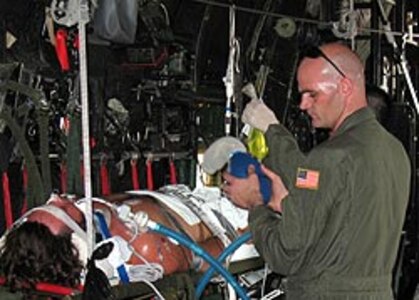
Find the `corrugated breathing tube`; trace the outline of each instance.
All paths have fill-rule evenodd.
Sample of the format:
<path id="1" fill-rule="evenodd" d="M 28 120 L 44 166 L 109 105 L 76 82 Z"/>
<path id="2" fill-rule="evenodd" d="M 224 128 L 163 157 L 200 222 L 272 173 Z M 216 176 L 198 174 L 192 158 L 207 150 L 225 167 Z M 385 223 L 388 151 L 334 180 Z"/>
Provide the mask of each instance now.
<path id="1" fill-rule="evenodd" d="M 165 226 L 150 220 L 148 220 L 147 225 L 148 228 L 153 231 L 171 238 L 192 251 L 197 255 L 203 258 L 207 262 L 208 262 L 213 269 L 223 276 L 226 280 L 234 289 L 241 299 L 245 300 L 249 300 L 249 298 L 244 290 L 230 273 L 215 259 L 210 255 L 202 248 L 192 241 L 187 237 Z"/>
<path id="2" fill-rule="evenodd" d="M 250 232 L 246 232 L 236 239 L 226 248 L 224 250 L 219 256 L 217 260 L 219 264 L 222 264 L 226 258 L 236 251 L 240 246 L 246 242 L 251 239 L 251 234 Z M 211 266 L 205 273 L 201 278 L 197 285 L 195 293 L 197 299 L 199 299 L 201 295 L 212 276 L 216 270 Z"/>

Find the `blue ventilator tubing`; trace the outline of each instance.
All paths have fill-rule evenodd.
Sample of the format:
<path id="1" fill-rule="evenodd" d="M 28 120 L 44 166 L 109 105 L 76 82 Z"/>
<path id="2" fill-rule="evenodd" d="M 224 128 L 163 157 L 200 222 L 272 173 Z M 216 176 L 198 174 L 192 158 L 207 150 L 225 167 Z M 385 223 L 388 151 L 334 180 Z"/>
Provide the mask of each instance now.
<path id="1" fill-rule="evenodd" d="M 219 256 L 217 259 L 218 263 L 223 264 L 224 260 L 229 256 L 235 252 L 241 245 L 245 243 L 251 239 L 251 234 L 250 232 L 246 232 L 236 239 L 226 248 L 224 250 Z M 206 286 L 213 275 L 215 271 L 215 269 L 211 266 L 204 274 L 201 278 L 197 285 L 195 292 L 196 299 L 200 298 Z"/>
<path id="2" fill-rule="evenodd" d="M 255 167 L 255 171 L 259 179 L 260 187 L 260 191 L 262 195 L 263 201 L 265 205 L 270 201 L 272 188 L 271 185 L 271 181 L 262 171 L 260 162 L 253 157 L 249 153 L 243 152 L 234 152 L 230 158 L 228 165 L 228 172 L 234 176 L 240 178 L 246 178 L 248 175 L 248 168 L 251 164 Z"/>
<path id="3" fill-rule="evenodd" d="M 178 242 L 182 245 L 188 248 L 192 251 L 197 255 L 201 257 L 213 267 L 217 272 L 223 276 L 226 280 L 233 288 L 242 300 L 249 300 L 249 298 L 244 290 L 238 283 L 235 279 L 219 262 L 210 255 L 202 248 L 185 236 L 161 224 L 149 221 L 147 226 L 151 230 L 171 238 Z"/>
<path id="4" fill-rule="evenodd" d="M 111 238 L 112 236 L 109 230 L 104 215 L 98 212 L 94 212 L 96 217 L 99 222 L 99 226 L 102 234 L 105 239 Z M 123 264 L 117 267 L 117 271 L 122 283 L 130 283 L 128 274 L 124 265 Z"/>

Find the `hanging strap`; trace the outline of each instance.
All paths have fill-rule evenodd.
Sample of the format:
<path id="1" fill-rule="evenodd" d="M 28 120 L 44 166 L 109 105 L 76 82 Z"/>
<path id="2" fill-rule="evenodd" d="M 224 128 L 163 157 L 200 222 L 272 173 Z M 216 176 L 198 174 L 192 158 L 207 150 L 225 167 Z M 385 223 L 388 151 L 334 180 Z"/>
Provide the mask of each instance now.
<path id="1" fill-rule="evenodd" d="M 60 165 L 60 182 L 61 192 L 62 194 L 66 194 L 67 192 L 67 185 L 68 175 L 67 166 L 65 162 L 62 162 Z"/>
<path id="2" fill-rule="evenodd" d="M 4 106 L 0 113 L 0 119 L 4 120 L 11 131 L 13 136 L 17 141 L 20 147 L 20 150 L 25 160 L 29 175 L 28 179 L 27 198 L 28 207 L 30 208 L 44 204 L 44 193 L 42 181 L 36 161 L 32 151 L 20 127 L 14 119 L 10 111 L 10 107 Z"/>
<path id="3" fill-rule="evenodd" d="M 106 196 L 107 195 L 111 194 L 111 189 L 110 185 L 108 172 L 106 159 L 104 156 L 101 158 L 100 173 L 101 181 L 102 195 Z"/>
<path id="4" fill-rule="evenodd" d="M 193 158 L 191 158 L 189 163 L 190 163 L 189 181 L 189 185 L 191 189 L 195 188 L 196 182 L 196 160 Z"/>
<path id="5" fill-rule="evenodd" d="M 67 169 L 68 173 L 67 180 L 67 187 L 68 193 L 81 195 L 83 193 L 81 180 L 80 163 L 80 140 L 81 134 L 80 113 L 74 109 L 72 113 L 69 117 L 69 133 L 67 137 Z"/>
<path id="6" fill-rule="evenodd" d="M 38 123 L 40 131 L 40 146 L 42 175 L 42 179 L 41 183 L 44 188 L 44 197 L 48 197 L 51 191 L 50 161 L 48 156 L 49 152 L 48 135 L 48 117 L 50 108 L 45 96 L 43 92 L 25 85 L 9 80 L 0 86 L 0 92 L 8 91 L 8 90 L 21 93 L 25 95 L 31 99 L 35 105 L 38 116 Z"/>
<path id="7" fill-rule="evenodd" d="M 152 160 L 153 159 L 149 158 L 146 160 L 146 164 L 147 180 L 147 189 L 151 191 L 152 190 L 154 190 L 154 183 L 152 167 Z"/>
<path id="8" fill-rule="evenodd" d="M 138 164 L 137 166 L 138 161 L 136 158 L 132 158 L 130 163 L 131 165 L 131 173 L 132 185 L 134 190 L 139 190 L 140 188 L 139 178 L 138 169 Z"/>
<path id="9" fill-rule="evenodd" d="M 40 106 L 37 111 L 38 115 L 37 119 L 39 128 L 39 141 L 40 153 L 42 176 L 44 188 L 44 194 L 46 198 L 51 194 L 52 190 L 51 168 L 50 164 L 49 151 L 49 106 Z"/>
<path id="10" fill-rule="evenodd" d="M 3 196 L 4 212 L 6 227 L 7 229 L 11 227 L 13 223 L 13 215 L 11 202 L 10 193 L 9 180 L 7 172 L 3 172 L 2 177 Z"/>
<path id="11" fill-rule="evenodd" d="M 21 215 L 25 214 L 28 208 L 27 201 L 27 197 L 28 179 L 28 172 L 25 164 L 24 163 L 22 173 L 23 185 L 24 195 L 23 204 L 21 210 Z"/>
<path id="12" fill-rule="evenodd" d="M 174 159 L 172 158 L 170 158 L 169 161 L 170 177 L 170 184 L 177 184 L 176 165 L 175 167 Z"/>

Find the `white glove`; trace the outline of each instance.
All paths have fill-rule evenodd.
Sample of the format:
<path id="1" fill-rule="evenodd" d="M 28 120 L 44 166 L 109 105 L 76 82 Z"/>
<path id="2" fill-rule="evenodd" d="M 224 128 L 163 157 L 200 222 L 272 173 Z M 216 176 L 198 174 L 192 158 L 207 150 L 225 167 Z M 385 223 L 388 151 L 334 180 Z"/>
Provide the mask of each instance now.
<path id="1" fill-rule="evenodd" d="M 252 99 L 246 106 L 244 110 L 241 118 L 242 122 L 248 124 L 254 128 L 258 129 L 265 133 L 271 124 L 280 124 L 276 117 L 273 111 L 268 108 L 263 102 L 257 99 Z"/>

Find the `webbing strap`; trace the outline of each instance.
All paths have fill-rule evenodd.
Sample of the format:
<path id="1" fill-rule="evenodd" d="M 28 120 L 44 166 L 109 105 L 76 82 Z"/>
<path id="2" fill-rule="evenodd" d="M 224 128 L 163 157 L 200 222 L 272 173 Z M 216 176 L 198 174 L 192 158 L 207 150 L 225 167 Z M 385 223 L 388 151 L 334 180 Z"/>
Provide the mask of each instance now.
<path id="1" fill-rule="evenodd" d="M 230 244 L 231 242 L 230 238 L 225 234 L 225 229 L 215 222 L 208 213 L 210 213 L 201 208 L 193 199 L 194 197 L 197 201 L 199 198 L 190 193 L 192 192 L 173 189 L 166 189 L 161 190 L 167 195 L 171 195 L 176 197 L 184 204 L 204 223 L 214 236 L 218 237 L 222 243 L 226 246 Z"/>
<path id="2" fill-rule="evenodd" d="M 110 195 L 111 193 L 111 189 L 108 171 L 107 166 L 106 159 L 102 159 L 100 165 L 100 175 L 101 181 L 102 195 L 105 196 Z"/>
<path id="3" fill-rule="evenodd" d="M 20 147 L 20 150 L 25 160 L 27 169 L 29 175 L 28 179 L 27 198 L 28 208 L 39 206 L 43 204 L 45 199 L 44 194 L 43 185 L 36 161 L 32 151 L 28 144 L 23 132 L 20 127 L 11 115 L 10 109 L 6 106 L 0 111 L 0 119 L 3 119 L 11 131 L 13 136 L 17 141 Z"/>
<path id="4" fill-rule="evenodd" d="M 25 95 L 31 99 L 35 104 L 38 116 L 38 123 L 40 130 L 40 149 L 41 159 L 42 177 L 42 181 L 44 188 L 44 196 L 48 197 L 52 190 L 51 185 L 51 179 L 49 153 L 48 128 L 48 116 L 49 106 L 47 102 L 43 92 L 25 85 L 9 80 L 0 86 L 0 91 L 4 92 L 8 90 L 21 93 Z"/>
<path id="5" fill-rule="evenodd" d="M 39 134 L 41 162 L 42 175 L 44 186 L 44 191 L 46 198 L 51 194 L 52 190 L 51 173 L 51 169 L 49 155 L 49 142 L 48 121 L 49 123 L 48 116 L 48 110 L 42 108 L 38 108 L 38 116 Z"/>
<path id="6" fill-rule="evenodd" d="M 190 164 L 189 181 L 189 185 L 191 188 L 191 189 L 195 188 L 196 182 L 196 163 L 195 159 L 191 158 L 190 160 Z"/>
<path id="7" fill-rule="evenodd" d="M 131 162 L 131 172 L 132 186 L 134 190 L 138 190 L 140 189 L 139 174 L 138 170 L 137 165 L 138 160 L 136 159 L 132 159 Z"/>
<path id="8" fill-rule="evenodd" d="M 50 293 L 55 295 L 66 296 L 70 296 L 79 292 L 83 291 L 83 286 L 81 285 L 75 288 L 68 287 L 60 285 L 49 283 L 43 282 L 39 282 L 35 284 L 35 290 L 44 293 Z M 0 279 L 0 285 L 5 285 L 6 283 L 6 278 L 1 276 Z"/>
<path id="9" fill-rule="evenodd" d="M 37 106 L 41 106 L 44 105 L 45 98 L 42 92 L 39 90 L 34 89 L 26 85 L 21 84 L 14 81 L 9 80 L 0 85 L 0 92 L 5 92 L 8 90 L 10 90 L 21 93 L 25 95 L 33 100 Z"/>
<path id="10" fill-rule="evenodd" d="M 152 166 L 152 161 L 151 159 L 147 159 L 146 164 L 147 183 L 147 189 L 151 191 L 154 190 L 154 182 Z"/>
<path id="11" fill-rule="evenodd" d="M 67 166 L 65 162 L 62 162 L 60 165 L 60 183 L 61 193 L 66 194 L 67 192 L 67 180 L 68 176 L 67 171 Z"/>
<path id="12" fill-rule="evenodd" d="M 80 115 L 77 113 L 73 113 L 70 117 L 70 129 L 69 133 L 67 137 L 67 192 L 72 194 L 76 194 L 80 195 L 83 194 L 81 179 L 80 162 L 80 136 L 81 138 L 80 129 Z"/>
<path id="13" fill-rule="evenodd" d="M 176 167 L 173 159 L 170 159 L 169 162 L 170 178 L 170 184 L 177 184 L 178 182 L 177 183 Z"/>
<path id="14" fill-rule="evenodd" d="M 49 213 L 60 220 L 68 227 L 72 230 L 82 239 L 86 241 L 87 240 L 87 236 L 85 231 L 67 214 L 64 210 L 56 206 L 50 205 L 44 205 L 32 209 L 31 211 L 44 211 Z"/>
<path id="15" fill-rule="evenodd" d="M 3 198 L 4 210 L 4 214 L 5 218 L 6 226 L 7 229 L 11 227 L 13 223 L 13 215 L 11 202 L 10 193 L 9 180 L 7 172 L 4 172 L 2 175 Z"/>
<path id="16" fill-rule="evenodd" d="M 95 212 L 96 217 L 99 222 L 99 226 L 102 234 L 105 239 L 111 238 L 112 236 L 109 230 L 104 215 L 99 212 Z M 118 274 L 120 278 L 123 283 L 129 283 L 129 277 L 124 265 L 123 263 L 122 265 L 118 266 L 117 269 Z"/>
<path id="17" fill-rule="evenodd" d="M 28 174 L 26 165 L 23 165 L 22 175 L 23 187 L 25 195 L 24 194 L 23 204 L 21 210 L 21 215 L 22 215 L 26 213 L 28 209 L 27 198 L 28 178 Z"/>

